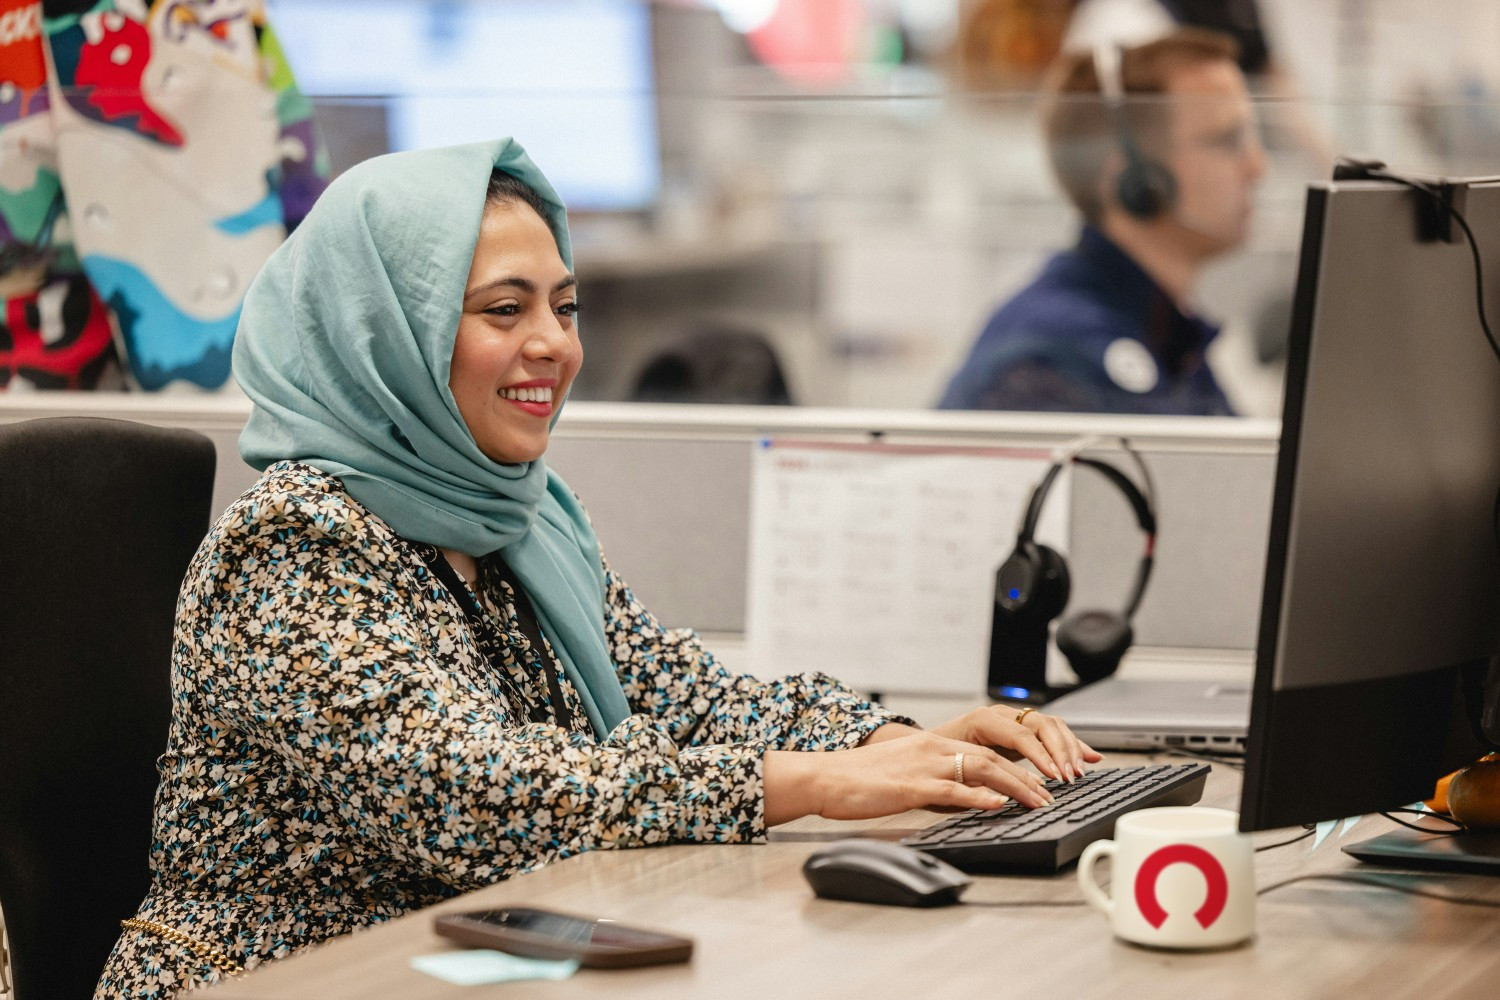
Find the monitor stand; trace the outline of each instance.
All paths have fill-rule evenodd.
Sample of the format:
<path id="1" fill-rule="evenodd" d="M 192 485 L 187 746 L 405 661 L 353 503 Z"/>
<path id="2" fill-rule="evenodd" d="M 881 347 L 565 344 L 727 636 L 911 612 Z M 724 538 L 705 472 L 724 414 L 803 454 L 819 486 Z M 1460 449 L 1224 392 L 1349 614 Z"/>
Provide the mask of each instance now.
<path id="1" fill-rule="evenodd" d="M 1452 871 L 1500 876 L 1500 832 L 1427 832 L 1403 829 L 1344 847 L 1345 852 L 1364 862 L 1390 866 Z"/>

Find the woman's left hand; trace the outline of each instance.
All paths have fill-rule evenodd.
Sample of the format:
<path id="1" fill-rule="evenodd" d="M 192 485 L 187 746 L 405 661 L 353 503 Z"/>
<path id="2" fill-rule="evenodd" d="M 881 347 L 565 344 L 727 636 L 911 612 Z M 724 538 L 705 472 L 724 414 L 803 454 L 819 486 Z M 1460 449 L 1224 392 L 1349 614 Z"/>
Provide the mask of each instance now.
<path id="1" fill-rule="evenodd" d="M 1026 758 L 1045 776 L 1069 782 L 1084 773 L 1084 764 L 1102 761 L 1102 755 L 1081 741 L 1060 718 L 1022 707 L 996 704 L 982 707 L 935 728 L 932 732 L 949 738 L 990 747 L 1010 759 Z"/>

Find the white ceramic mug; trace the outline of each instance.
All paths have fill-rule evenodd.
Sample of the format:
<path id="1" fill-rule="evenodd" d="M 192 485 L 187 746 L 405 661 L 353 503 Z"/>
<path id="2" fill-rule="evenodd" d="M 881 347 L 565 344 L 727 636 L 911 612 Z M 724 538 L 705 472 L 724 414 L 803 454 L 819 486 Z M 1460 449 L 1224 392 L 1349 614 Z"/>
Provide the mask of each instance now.
<path id="1" fill-rule="evenodd" d="M 1094 842 L 1083 851 L 1076 873 L 1086 901 L 1109 916 L 1114 934 L 1127 941 L 1161 948 L 1186 949 L 1226 947 L 1253 936 L 1256 898 L 1252 843 L 1248 836 L 1238 832 L 1238 814 L 1232 811 L 1205 807 L 1166 807 L 1142 809 L 1122 816 L 1116 823 L 1114 839 Z M 1092 875 L 1097 859 L 1112 857 L 1111 895 L 1105 894 Z"/>

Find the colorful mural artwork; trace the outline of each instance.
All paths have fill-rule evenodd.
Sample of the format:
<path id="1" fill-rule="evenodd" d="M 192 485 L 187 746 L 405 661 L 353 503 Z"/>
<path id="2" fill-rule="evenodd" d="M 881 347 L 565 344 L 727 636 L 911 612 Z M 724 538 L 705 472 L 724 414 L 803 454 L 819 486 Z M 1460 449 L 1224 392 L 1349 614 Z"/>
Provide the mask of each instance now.
<path id="1" fill-rule="evenodd" d="M 0 323 L 0 379 L 8 370 L 38 388 L 80 388 L 97 384 L 102 368 L 113 362 L 111 321 L 105 308 L 82 273 L 50 281 L 37 292 L 7 297 Z"/>
<path id="2" fill-rule="evenodd" d="M 76 111 L 96 121 L 117 126 L 173 146 L 183 146 L 183 135 L 150 106 L 142 77 L 152 56 L 152 41 L 145 26 L 116 12 L 102 13 L 94 12 L 49 36 L 58 83 L 67 100 Z"/>
<path id="3" fill-rule="evenodd" d="M 0 0 L 0 387 L 93 387 L 119 383 L 152 390 L 183 382 L 212 390 L 227 382 L 232 341 L 244 292 L 260 265 L 307 212 L 327 181 L 327 159 L 313 128 L 311 105 L 300 92 L 259 0 Z"/>

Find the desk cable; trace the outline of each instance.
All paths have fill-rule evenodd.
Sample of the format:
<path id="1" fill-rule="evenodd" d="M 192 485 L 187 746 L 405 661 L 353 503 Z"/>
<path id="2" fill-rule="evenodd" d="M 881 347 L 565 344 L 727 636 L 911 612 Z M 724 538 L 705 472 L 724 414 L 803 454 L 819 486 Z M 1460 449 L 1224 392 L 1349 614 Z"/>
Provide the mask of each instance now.
<path id="1" fill-rule="evenodd" d="M 1254 852 L 1257 853 L 1278 848 L 1299 842 L 1313 835 L 1316 831 L 1316 826 L 1307 826 L 1304 832 L 1288 839 L 1260 846 L 1254 847 Z"/>
<path id="2" fill-rule="evenodd" d="M 1397 183 L 1432 200 L 1441 219 L 1450 219 L 1458 225 L 1464 234 L 1474 267 L 1477 320 L 1493 354 L 1500 360 L 1500 345 L 1490 326 L 1486 312 L 1483 280 L 1484 272 L 1478 242 L 1470 225 L 1462 214 L 1445 195 L 1441 185 L 1403 176 L 1385 169 L 1384 164 L 1360 164 L 1365 177 Z M 1497 489 L 1492 515 L 1492 523 L 1497 549 L 1500 549 L 1500 489 Z"/>
<path id="3" fill-rule="evenodd" d="M 1379 815 L 1401 826 L 1423 833 L 1439 836 L 1452 836 L 1465 832 L 1467 828 L 1457 820 L 1443 814 L 1415 808 L 1399 808 L 1380 812 Z M 1314 835 L 1317 826 L 1311 824 L 1303 824 L 1304 832 L 1288 839 L 1254 848 L 1256 853 L 1294 844 Z M 1397 813 L 1411 814 L 1452 824 L 1449 829 L 1437 830 L 1400 819 Z"/>
<path id="4" fill-rule="evenodd" d="M 1438 211 L 1458 224 L 1465 236 L 1474 267 L 1477 317 L 1487 341 L 1496 358 L 1500 361 L 1500 346 L 1489 324 L 1485 306 L 1483 279 L 1484 274 L 1479 247 L 1474 232 L 1461 212 L 1448 201 L 1440 189 L 1432 184 L 1400 175 L 1382 168 L 1376 168 L 1367 172 L 1371 178 L 1385 180 L 1399 184 L 1426 196 L 1436 202 Z"/>
<path id="5" fill-rule="evenodd" d="M 1453 836 L 1467 831 L 1465 824 L 1447 814 L 1414 808 L 1398 808 L 1380 812 L 1379 815 L 1401 826 L 1423 833 L 1439 836 Z M 1397 813 L 1415 815 L 1451 824 L 1448 829 L 1436 830 L 1398 818 Z"/>
<path id="6" fill-rule="evenodd" d="M 1352 883 L 1455 904 L 1485 908 L 1500 908 L 1500 900 L 1488 900 L 1445 894 L 1415 887 L 1395 884 L 1381 880 L 1379 876 L 1336 873 L 1316 873 L 1295 876 L 1257 890 L 1257 897 L 1296 883 L 1316 880 Z"/>

